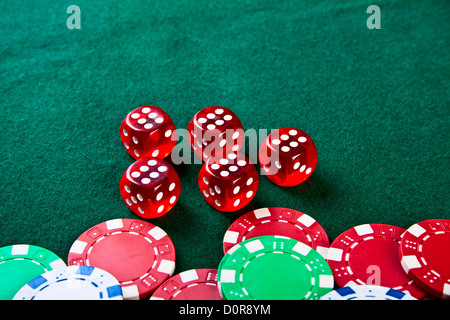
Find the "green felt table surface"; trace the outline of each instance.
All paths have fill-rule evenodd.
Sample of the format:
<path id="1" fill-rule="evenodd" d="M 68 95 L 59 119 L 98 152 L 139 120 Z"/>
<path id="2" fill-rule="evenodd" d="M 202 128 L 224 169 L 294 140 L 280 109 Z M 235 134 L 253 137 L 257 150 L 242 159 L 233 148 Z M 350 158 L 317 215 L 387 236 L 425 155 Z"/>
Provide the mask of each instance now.
<path id="1" fill-rule="evenodd" d="M 435 218 L 449 218 L 450 46 L 450 2 L 446 0 L 412 1 L 321 0 L 315 1 L 120 0 L 28 1 L 0 1 L 0 174 L 0 246 L 23 243 L 41 246 L 53 251 L 66 261 L 70 247 L 80 234 L 97 223 L 116 218 L 139 218 L 128 209 L 119 194 L 119 180 L 126 169 L 133 161 L 120 142 L 119 127 L 128 112 L 142 105 L 160 106 L 171 116 L 177 128 L 186 128 L 193 115 L 202 108 L 217 105 L 229 108 L 237 114 L 246 129 L 269 130 L 290 126 L 303 130 L 315 141 L 319 156 L 318 166 L 309 179 L 298 187 L 282 188 L 260 175 L 259 188 L 252 202 L 238 212 L 222 213 L 208 206 L 196 183 L 201 164 L 183 164 L 175 166 L 181 180 L 181 195 L 173 210 L 162 217 L 148 221 L 164 229 L 174 242 L 177 256 L 176 273 L 193 268 L 217 268 L 222 257 L 222 239 L 227 228 L 237 217 L 251 210 L 270 206 L 292 208 L 311 215 L 324 227 L 331 241 L 347 229 L 364 223 L 384 223 L 406 228 L 419 221 Z M 381 9 L 381 29 L 368 30 L 366 7 L 376 3 Z M 81 29 L 68 30 L 66 8 L 73 3 L 81 8 Z"/>

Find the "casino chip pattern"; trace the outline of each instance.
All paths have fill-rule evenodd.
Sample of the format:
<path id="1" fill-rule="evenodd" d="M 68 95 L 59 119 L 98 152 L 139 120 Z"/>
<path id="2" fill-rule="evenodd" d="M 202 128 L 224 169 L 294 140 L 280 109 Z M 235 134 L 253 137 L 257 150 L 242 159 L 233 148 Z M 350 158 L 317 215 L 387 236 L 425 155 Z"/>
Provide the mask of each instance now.
<path id="1" fill-rule="evenodd" d="M 25 244 L 18 244 L 0 248 L 0 300 L 8 300 L 12 299 L 18 290 L 29 281 L 38 276 L 54 269 L 58 269 L 66 266 L 64 261 L 54 253 L 47 249 L 37 246 Z"/>
<path id="2" fill-rule="evenodd" d="M 384 224 L 364 224 L 352 228 L 339 235 L 333 242 L 327 252 L 327 260 L 330 266 L 333 271 L 336 283 L 342 287 L 350 285 L 363 285 L 375 283 L 379 285 L 407 292 L 419 299 L 425 298 L 428 294 L 423 290 L 406 274 L 401 266 L 399 252 L 402 236 L 406 230 L 400 227 Z"/>
<path id="3" fill-rule="evenodd" d="M 325 259 L 316 251 L 304 243 L 291 238 L 279 236 L 261 236 L 246 240 L 232 247 L 225 255 L 218 268 L 218 282 L 222 298 L 226 300 L 318 300 L 323 295 L 332 290 L 334 286 L 333 275 Z"/>
<path id="4" fill-rule="evenodd" d="M 69 266 L 67 267 L 53 270 L 45 273 L 35 278 L 28 283 L 21 289 L 17 293 L 14 297 L 14 300 L 123 300 L 121 287 L 117 279 L 107 272 L 98 268 L 87 266 Z"/>
<path id="5" fill-rule="evenodd" d="M 190 270 L 184 271 L 170 278 L 160 286 L 158 288 L 151 297 L 151 300 L 222 300 L 217 287 L 217 269 L 192 269 Z"/>
<path id="6" fill-rule="evenodd" d="M 114 219 L 99 224 L 84 232 L 73 244 L 69 252 L 68 265 L 86 265 L 100 268 L 110 273 L 117 278 L 122 288 L 124 299 L 142 299 L 147 297 L 167 279 L 172 275 L 175 269 L 175 249 L 172 241 L 165 231 L 149 222 L 133 219 Z"/>
<path id="7" fill-rule="evenodd" d="M 440 219 L 433 219 L 419 222 L 407 229 L 402 238 L 400 246 L 401 264 L 406 273 L 419 285 L 428 292 L 439 298 L 446 299 L 450 299 L 450 220 Z"/>
<path id="8" fill-rule="evenodd" d="M 175 249 L 170 238 L 164 230 L 148 222 L 136 219 L 112 219 L 91 227 L 77 238 L 70 249 L 67 267 L 63 260 L 47 249 L 30 245 L 20 244 L 0 248 L 0 280 L 2 284 L 2 299 L 27 300 L 111 300 L 137 299 L 164 300 L 388 300 L 450 299 L 449 256 L 441 253 L 447 251 L 450 243 L 450 220 L 436 219 L 418 222 L 406 230 L 388 224 L 368 224 L 356 226 L 342 233 L 330 245 L 325 231 L 314 218 L 299 211 L 287 208 L 271 207 L 251 211 L 236 219 L 224 234 L 224 255 L 217 269 L 200 268 L 188 270 L 172 275 L 175 269 Z M 378 266 L 380 274 L 380 284 L 374 285 L 369 283 L 371 274 L 364 273 L 367 266 Z"/>
<path id="9" fill-rule="evenodd" d="M 313 218 L 307 214 L 289 208 L 273 207 L 262 208 L 248 212 L 235 220 L 229 227 L 225 233 L 223 240 L 223 247 L 224 255 L 231 247 L 240 242 L 257 236 L 270 235 L 275 235 L 289 237 L 303 242 L 319 252 L 322 256 L 326 257 L 327 251 L 330 244 L 327 234 L 321 225 Z"/>
<path id="10" fill-rule="evenodd" d="M 321 300 L 417 300 L 409 294 L 398 290 L 381 286 L 367 285 L 354 285 L 352 286 L 347 286 L 339 288 L 328 293 L 321 298 Z"/>

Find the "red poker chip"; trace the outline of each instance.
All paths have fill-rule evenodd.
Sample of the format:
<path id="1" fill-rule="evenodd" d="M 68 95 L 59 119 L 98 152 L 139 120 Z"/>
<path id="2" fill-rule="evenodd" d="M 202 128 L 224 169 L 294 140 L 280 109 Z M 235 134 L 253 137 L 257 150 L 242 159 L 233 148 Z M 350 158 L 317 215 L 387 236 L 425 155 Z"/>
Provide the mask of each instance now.
<path id="1" fill-rule="evenodd" d="M 442 219 L 432 219 L 419 222 L 407 229 L 402 238 L 400 245 L 401 264 L 405 272 L 420 286 L 425 290 L 435 296 L 444 299 L 450 299 L 450 220 Z"/>
<path id="2" fill-rule="evenodd" d="M 121 283 L 124 299 L 142 299 L 148 297 L 160 285 L 173 274 L 175 267 L 175 248 L 169 236 L 160 228 L 148 222 L 132 219 L 113 219 L 99 224 L 91 228 L 80 235 L 70 248 L 68 259 L 68 265 L 86 265 L 100 268 L 112 274 Z"/>
<path id="3" fill-rule="evenodd" d="M 217 285 L 217 269 L 192 269 L 180 273 L 166 280 L 152 295 L 151 300 L 222 300 Z"/>
<path id="4" fill-rule="evenodd" d="M 406 230 L 400 227 L 384 224 L 364 224 L 352 228 L 339 235 L 332 243 L 327 254 L 327 261 L 333 273 L 336 284 L 341 287 L 352 285 L 374 285 L 383 286 L 402 291 L 408 292 L 414 297 L 418 299 L 424 299 L 428 294 L 413 282 L 403 270 L 400 262 L 399 251 L 401 236 Z"/>
<path id="5" fill-rule="evenodd" d="M 315 219 L 304 213 L 292 209 L 277 207 L 268 207 L 259 209 L 246 213 L 233 222 L 227 230 L 224 236 L 223 243 L 223 248 L 224 254 L 232 247 L 236 244 L 248 239 L 260 236 L 271 235 L 283 236 L 295 239 L 308 245 L 324 256 L 330 243 L 327 235 L 324 229 Z"/>

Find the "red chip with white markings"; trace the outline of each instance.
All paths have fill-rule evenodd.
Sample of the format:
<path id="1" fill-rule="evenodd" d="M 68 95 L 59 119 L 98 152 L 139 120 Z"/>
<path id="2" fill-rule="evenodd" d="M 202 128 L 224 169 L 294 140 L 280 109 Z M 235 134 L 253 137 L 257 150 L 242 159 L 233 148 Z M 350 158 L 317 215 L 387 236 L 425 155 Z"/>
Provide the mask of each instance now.
<path id="1" fill-rule="evenodd" d="M 161 284 L 173 274 L 175 267 L 175 248 L 170 238 L 164 230 L 150 223 L 144 221 L 131 219 L 113 219 L 99 224 L 84 232 L 73 244 L 70 249 L 68 259 L 68 265 L 86 265 L 100 268 L 112 274 L 121 283 L 124 299 L 142 299 L 148 297 Z"/>
<path id="2" fill-rule="evenodd" d="M 170 278 L 161 285 L 152 295 L 151 300 L 222 300 L 217 285 L 217 269 L 192 269 L 180 273 Z"/>
<path id="3" fill-rule="evenodd" d="M 406 230 L 400 227 L 384 224 L 362 224 L 354 227 L 345 231 L 334 240 L 328 250 L 327 257 L 327 261 L 333 273 L 335 281 L 338 286 L 343 287 L 350 285 L 374 285 L 383 286 L 402 291 L 408 292 L 414 297 L 421 300 L 427 296 L 426 292 L 414 283 L 403 270 L 400 262 L 399 251 L 401 236 Z"/>
<path id="4" fill-rule="evenodd" d="M 401 241 L 400 246 L 401 264 L 406 273 L 419 285 L 425 290 L 433 295 L 443 299 L 450 299 L 450 220 L 444 219 L 432 219 L 419 222 L 411 226 L 404 234 Z"/>
<path id="5" fill-rule="evenodd" d="M 317 251 L 323 256 L 326 256 L 326 252 L 329 245 L 329 239 L 324 229 L 317 221 L 307 214 L 292 209 L 277 207 L 267 207 L 248 212 L 237 219 L 230 226 L 226 232 L 223 241 L 223 251 L 225 253 L 236 244 L 248 239 L 260 236 L 269 235 L 285 236 L 304 243 L 308 245 Z"/>

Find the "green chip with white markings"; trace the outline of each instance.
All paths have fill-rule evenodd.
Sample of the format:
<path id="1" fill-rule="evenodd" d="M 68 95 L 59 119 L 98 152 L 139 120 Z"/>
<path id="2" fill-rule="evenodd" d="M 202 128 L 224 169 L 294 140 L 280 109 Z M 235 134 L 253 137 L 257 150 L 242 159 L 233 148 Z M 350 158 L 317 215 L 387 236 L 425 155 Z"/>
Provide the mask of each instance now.
<path id="1" fill-rule="evenodd" d="M 18 244 L 0 248 L 0 300 L 11 300 L 18 291 L 28 282 L 38 276 L 53 269 L 65 267 L 66 265 L 64 261 L 54 253 L 42 247 L 24 244 Z"/>
<path id="2" fill-rule="evenodd" d="M 332 272 L 326 260 L 317 251 L 305 244 L 292 238 L 277 236 L 261 236 L 246 240 L 232 247 L 222 259 L 218 269 L 218 285 L 223 299 L 228 300 L 318 300 L 327 293 L 333 290 L 334 280 Z"/>

